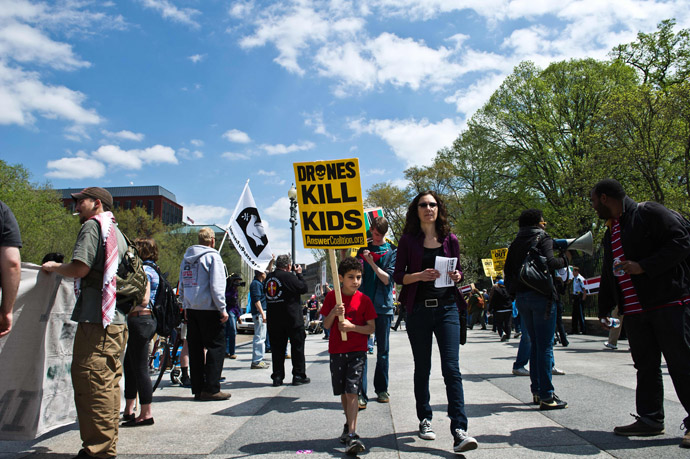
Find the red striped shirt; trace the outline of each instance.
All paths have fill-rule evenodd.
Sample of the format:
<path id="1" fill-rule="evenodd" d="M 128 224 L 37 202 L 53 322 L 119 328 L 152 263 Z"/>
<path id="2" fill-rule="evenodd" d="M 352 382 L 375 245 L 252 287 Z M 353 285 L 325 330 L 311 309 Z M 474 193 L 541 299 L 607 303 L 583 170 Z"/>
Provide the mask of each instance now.
<path id="1" fill-rule="evenodd" d="M 641 313 L 643 309 L 638 297 L 630 275 L 626 273 L 621 276 L 616 276 L 617 281 L 623 296 L 623 313 L 626 315 Z M 621 239 L 620 225 L 618 220 L 613 219 L 611 229 L 611 244 L 613 259 L 617 259 L 621 262 L 626 260 L 623 250 Z M 682 305 L 685 301 L 690 301 L 690 295 L 678 300 L 651 308 L 644 309 L 648 311 L 662 308 Z M 614 273 L 616 264 L 614 260 Z"/>

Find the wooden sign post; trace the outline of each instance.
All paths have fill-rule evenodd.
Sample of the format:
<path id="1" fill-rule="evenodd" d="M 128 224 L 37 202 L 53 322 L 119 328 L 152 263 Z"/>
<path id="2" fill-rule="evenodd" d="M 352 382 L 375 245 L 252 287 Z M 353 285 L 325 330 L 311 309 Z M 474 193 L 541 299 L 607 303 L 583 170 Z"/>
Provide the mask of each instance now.
<path id="1" fill-rule="evenodd" d="M 299 216 L 305 248 L 327 249 L 329 256 L 336 298 L 336 305 L 342 305 L 342 294 L 338 280 L 337 265 L 335 249 L 362 247 L 367 244 L 358 158 L 340 160 L 299 163 L 293 163 L 298 198 Z M 347 333 L 341 332 L 342 341 L 347 341 Z M 344 317 L 340 315 L 339 320 L 343 321 Z"/>

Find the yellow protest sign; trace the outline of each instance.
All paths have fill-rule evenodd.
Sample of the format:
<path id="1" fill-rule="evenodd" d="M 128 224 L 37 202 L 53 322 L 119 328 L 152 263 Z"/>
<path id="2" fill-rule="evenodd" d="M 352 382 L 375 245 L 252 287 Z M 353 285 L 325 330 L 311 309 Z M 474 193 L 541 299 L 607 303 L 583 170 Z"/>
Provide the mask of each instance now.
<path id="1" fill-rule="evenodd" d="M 329 248 L 334 249 L 367 246 L 358 158 L 340 160 L 297 163 L 293 164 L 297 191 L 302 233 L 305 248 Z"/>
<path id="2" fill-rule="evenodd" d="M 489 258 L 490 259 L 482 259 L 482 263 L 485 275 L 488 277 L 496 277 L 496 274 L 494 269 L 493 260 Z"/>
<path id="3" fill-rule="evenodd" d="M 500 248 L 498 249 L 491 250 L 491 255 L 493 263 L 493 266 L 495 273 L 501 273 L 504 269 L 505 260 L 508 252 L 508 248 Z"/>

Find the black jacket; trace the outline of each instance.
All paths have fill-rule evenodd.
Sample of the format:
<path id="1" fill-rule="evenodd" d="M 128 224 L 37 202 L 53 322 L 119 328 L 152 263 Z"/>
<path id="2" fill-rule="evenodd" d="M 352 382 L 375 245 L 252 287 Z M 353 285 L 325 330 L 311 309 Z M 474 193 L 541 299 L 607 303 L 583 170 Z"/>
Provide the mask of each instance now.
<path id="1" fill-rule="evenodd" d="M 519 292 L 534 291 L 519 281 L 519 271 L 527 255 L 528 251 L 538 234 L 543 234 L 537 246 L 539 253 L 546 258 L 548 267 L 552 274 L 558 269 L 568 266 L 567 259 L 563 256 L 554 256 L 553 249 L 553 239 L 544 231 L 537 227 L 522 227 L 519 230 L 515 239 L 510 245 L 504 267 L 505 284 L 509 292 L 513 298 Z M 558 297 L 554 287 L 552 294 L 554 300 Z"/>
<path id="2" fill-rule="evenodd" d="M 268 312 L 267 315 L 267 324 L 269 329 L 282 328 L 291 329 L 305 326 L 302 312 L 301 295 L 307 292 L 307 286 L 302 277 L 302 274 L 296 274 L 283 270 L 277 269 L 268 275 L 265 282 L 265 292 Z"/>
<path id="3" fill-rule="evenodd" d="M 629 197 L 625 197 L 623 203 L 623 213 L 619 220 L 621 228 L 621 240 L 626 260 L 638 262 L 645 272 L 639 275 L 630 275 L 643 310 L 649 308 L 672 302 L 690 294 L 689 269 L 685 259 L 690 255 L 690 235 L 675 215 L 661 204 L 649 201 L 639 205 Z M 623 299 L 613 272 L 613 260 L 611 246 L 611 231 L 610 226 L 603 238 L 604 254 L 599 295 L 599 317 L 608 317 L 617 304 L 623 306 Z"/>

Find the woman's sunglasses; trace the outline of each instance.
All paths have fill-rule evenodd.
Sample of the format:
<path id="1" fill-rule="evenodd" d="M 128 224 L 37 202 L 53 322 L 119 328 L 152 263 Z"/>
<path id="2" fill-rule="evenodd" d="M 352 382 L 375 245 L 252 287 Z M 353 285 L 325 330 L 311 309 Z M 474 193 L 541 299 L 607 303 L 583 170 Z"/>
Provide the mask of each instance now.
<path id="1" fill-rule="evenodd" d="M 432 209 L 437 207 L 438 204 L 435 202 L 423 202 L 425 203 L 420 203 L 419 202 L 418 207 L 423 208 L 428 208 L 426 207 L 432 208 Z"/>

